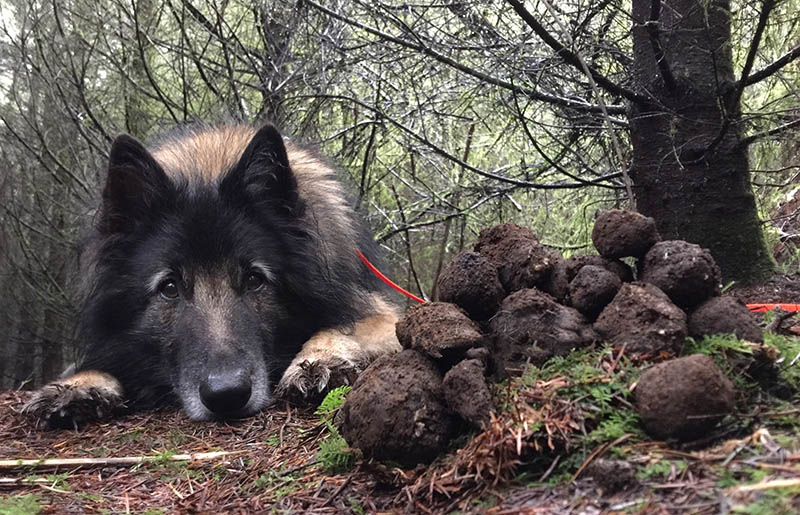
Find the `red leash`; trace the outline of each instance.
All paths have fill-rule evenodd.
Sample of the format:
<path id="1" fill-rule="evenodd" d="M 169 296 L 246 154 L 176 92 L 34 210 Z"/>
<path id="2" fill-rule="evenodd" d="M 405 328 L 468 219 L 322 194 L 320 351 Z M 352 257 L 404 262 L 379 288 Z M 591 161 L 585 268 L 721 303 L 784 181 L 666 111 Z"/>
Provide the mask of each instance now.
<path id="1" fill-rule="evenodd" d="M 420 303 L 426 303 L 427 301 L 415 295 L 396 284 L 380 272 L 364 255 L 360 250 L 356 249 L 356 252 L 361 260 L 365 265 L 372 272 L 385 283 L 397 291 Z"/>
<path id="2" fill-rule="evenodd" d="M 757 303 L 755 304 L 747 304 L 747 306 L 751 312 L 766 312 L 776 308 L 780 308 L 788 312 L 795 312 L 800 311 L 800 304 L 792 304 L 770 303 Z"/>

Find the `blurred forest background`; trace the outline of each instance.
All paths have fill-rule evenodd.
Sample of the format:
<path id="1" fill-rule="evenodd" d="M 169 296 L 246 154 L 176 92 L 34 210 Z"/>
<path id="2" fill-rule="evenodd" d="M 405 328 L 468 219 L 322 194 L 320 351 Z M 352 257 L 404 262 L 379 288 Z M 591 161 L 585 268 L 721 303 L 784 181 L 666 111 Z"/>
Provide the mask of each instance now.
<path id="1" fill-rule="evenodd" d="M 760 265 L 750 271 L 727 264 L 728 278 L 741 280 L 772 272 L 795 273 L 798 266 L 800 186 L 800 0 L 411 0 L 1 0 L 0 17 L 0 388 L 32 387 L 56 376 L 74 356 L 74 315 L 80 304 L 74 288 L 79 237 L 91 221 L 104 177 L 104 165 L 111 140 L 123 131 L 150 142 L 172 126 L 197 120 L 270 120 L 298 140 L 315 146 L 341 168 L 387 256 L 386 272 L 414 292 L 435 299 L 435 279 L 444 262 L 471 242 L 481 228 L 505 221 L 530 226 L 544 242 L 566 255 L 591 252 L 589 233 L 597 209 L 632 206 L 631 191 L 641 211 L 656 217 L 664 233 L 704 243 L 710 230 L 742 234 Z M 725 213 L 750 204 L 755 193 L 753 224 Z M 684 207 L 674 199 L 702 192 Z M 737 194 L 725 189 L 733 180 Z"/>

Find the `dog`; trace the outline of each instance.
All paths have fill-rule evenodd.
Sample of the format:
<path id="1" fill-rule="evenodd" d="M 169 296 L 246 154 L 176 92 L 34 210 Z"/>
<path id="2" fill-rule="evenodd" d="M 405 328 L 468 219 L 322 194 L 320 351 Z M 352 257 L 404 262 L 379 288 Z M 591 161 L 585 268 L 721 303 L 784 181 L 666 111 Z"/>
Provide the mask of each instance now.
<path id="1" fill-rule="evenodd" d="M 80 258 L 86 298 L 79 315 L 78 332 L 87 349 L 73 373 L 40 388 L 24 408 L 41 426 L 77 427 L 89 421 L 107 418 L 119 411 L 178 403 L 192 420 L 232 419 L 250 416 L 265 408 L 276 395 L 309 400 L 336 385 L 352 382 L 359 371 L 378 356 L 401 350 L 394 332 L 399 310 L 385 297 L 380 281 L 360 262 L 357 250 L 376 260 L 376 246 L 349 203 L 333 168 L 312 152 L 287 140 L 271 125 L 226 124 L 193 126 L 177 130 L 149 151 L 134 138 L 121 134 L 112 144 L 101 204 Z"/>

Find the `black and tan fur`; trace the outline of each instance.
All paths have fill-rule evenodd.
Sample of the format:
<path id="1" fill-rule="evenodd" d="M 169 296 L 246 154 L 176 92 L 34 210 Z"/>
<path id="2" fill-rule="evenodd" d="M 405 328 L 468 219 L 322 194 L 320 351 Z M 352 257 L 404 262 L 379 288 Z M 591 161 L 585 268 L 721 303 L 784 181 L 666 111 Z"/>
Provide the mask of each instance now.
<path id="1" fill-rule="evenodd" d="M 308 398 L 326 390 L 332 383 L 350 379 L 374 357 L 400 349 L 394 334 L 397 309 L 382 296 L 380 284 L 358 260 L 356 249 L 375 259 L 372 241 L 359 222 L 331 168 L 316 155 L 284 139 L 271 125 L 257 130 L 247 124 L 185 127 L 148 152 L 135 139 L 122 135 L 113 143 L 101 208 L 82 257 L 87 297 L 78 322 L 87 351 L 75 374 L 45 386 L 35 394 L 25 410 L 47 425 L 73 426 L 91 419 L 106 417 L 123 405 L 134 408 L 177 401 L 191 418 L 199 420 L 248 416 L 264 408 L 276 394 Z"/>

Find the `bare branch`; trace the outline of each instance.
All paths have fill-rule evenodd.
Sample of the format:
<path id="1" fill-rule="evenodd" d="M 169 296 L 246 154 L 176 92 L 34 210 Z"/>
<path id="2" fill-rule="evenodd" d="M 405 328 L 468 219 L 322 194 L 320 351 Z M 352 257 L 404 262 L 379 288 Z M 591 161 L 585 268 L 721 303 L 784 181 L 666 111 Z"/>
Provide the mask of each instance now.
<path id="1" fill-rule="evenodd" d="M 650 19 L 645 25 L 653 48 L 654 56 L 664 83 L 668 91 L 675 91 L 676 87 L 676 82 L 666 58 L 660 39 L 659 22 L 662 0 L 651 0 L 651 8 Z"/>
<path id="2" fill-rule="evenodd" d="M 800 44 L 790 50 L 785 54 L 769 65 L 754 73 L 741 79 L 737 82 L 736 87 L 741 87 L 741 84 L 748 86 L 756 83 L 767 78 L 795 60 L 800 56 Z"/>
<path id="3" fill-rule="evenodd" d="M 327 8 L 311 0 L 304 0 L 304 3 L 332 17 L 349 25 L 359 28 L 394 44 L 420 52 L 438 61 L 486 83 L 501 87 L 510 91 L 530 97 L 534 99 L 569 108 L 583 111 L 596 112 L 602 111 L 600 106 L 539 92 L 533 89 L 516 86 L 509 82 L 489 75 L 469 67 L 438 52 L 429 47 L 408 42 L 384 32 L 351 19 Z M 608 113 L 619 114 L 625 114 L 627 110 L 626 106 L 616 105 L 607 106 Z"/>
<path id="4" fill-rule="evenodd" d="M 610 93 L 621 96 L 627 99 L 635 102 L 642 103 L 649 101 L 647 97 L 625 88 L 613 82 L 601 74 L 593 68 L 588 66 L 586 71 L 581 63 L 581 59 L 574 53 L 568 49 L 549 33 L 524 6 L 519 0 L 506 0 L 514 9 L 527 25 L 531 27 L 536 34 L 562 58 L 565 62 L 593 79 L 597 84 Z"/>
<path id="5" fill-rule="evenodd" d="M 749 77 L 760 43 L 765 28 L 771 12 L 775 4 L 775 0 L 763 0 L 763 6 L 760 13 L 758 21 L 748 52 L 741 75 L 742 78 L 736 83 L 733 93 L 728 101 L 728 106 L 737 106 L 747 84 L 745 78 Z"/>
<path id="6" fill-rule="evenodd" d="M 604 182 L 623 176 L 621 172 L 610 173 L 596 178 L 588 182 L 574 183 L 540 183 L 512 178 L 500 175 L 496 172 L 509 167 L 502 167 L 494 172 L 486 171 L 470 165 L 437 145 L 426 137 L 411 129 L 399 121 L 382 113 L 385 119 L 409 135 L 425 145 L 435 153 L 464 168 L 481 176 L 516 186 L 534 189 L 571 189 L 584 187 L 588 185 L 602 186 Z M 380 112 L 376 108 L 357 99 L 341 95 L 329 95 L 315 94 L 314 98 L 327 98 L 348 101 L 376 113 Z"/>
<path id="7" fill-rule="evenodd" d="M 800 118 L 799 118 L 769 130 L 757 133 L 742 139 L 738 145 L 740 147 L 750 145 L 758 140 L 773 136 L 795 128 L 800 127 Z"/>

